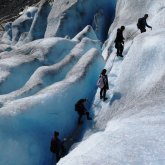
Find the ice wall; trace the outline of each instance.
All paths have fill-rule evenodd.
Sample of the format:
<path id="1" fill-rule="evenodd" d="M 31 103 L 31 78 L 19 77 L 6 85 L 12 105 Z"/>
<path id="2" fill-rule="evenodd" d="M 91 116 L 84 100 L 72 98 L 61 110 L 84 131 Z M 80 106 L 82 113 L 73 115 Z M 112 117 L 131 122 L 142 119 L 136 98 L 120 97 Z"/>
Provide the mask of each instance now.
<path id="1" fill-rule="evenodd" d="M 46 0 L 42 0 L 40 3 L 40 5 L 38 9 L 38 11 L 35 16 L 34 19 L 33 23 L 31 27 L 27 37 L 26 38 L 24 42 L 27 42 L 32 41 L 38 39 L 44 38 L 44 36 L 47 26 L 47 18 L 51 9 L 51 7 L 48 1 Z"/>
<path id="2" fill-rule="evenodd" d="M 137 24 L 138 18 L 140 18 L 144 16 L 144 14 L 148 14 L 149 16 L 147 20 L 148 24 L 152 26 L 153 28 L 153 30 L 158 30 L 156 29 L 164 28 L 165 24 L 165 18 L 163 17 L 165 10 L 164 9 L 165 2 L 162 0 L 155 1 L 153 0 L 143 1 L 145 0 L 132 1 L 118 0 L 117 2 L 115 19 L 114 20 L 109 30 L 109 34 L 110 36 L 105 45 L 106 45 L 106 47 L 103 53 L 105 58 L 106 58 L 108 49 L 110 50 L 113 46 L 114 41 L 117 28 L 121 27 L 122 25 L 126 26 L 126 28 L 124 34 L 127 42 L 128 40 L 132 41 L 134 37 L 135 37 L 140 33 L 137 28 Z M 149 29 L 148 29 L 149 31 L 151 30 Z"/>
<path id="3" fill-rule="evenodd" d="M 96 81 L 99 74 L 105 63 L 101 55 L 101 43 L 97 38 L 95 33 L 92 28 L 87 26 L 83 31 L 79 33 L 79 39 L 69 39 L 57 37 L 50 37 L 33 41 L 23 44 L 23 40 L 12 46 L 5 43 L 1 45 L 0 64 L 0 70 L 1 74 L 0 79 L 0 90 L 1 96 L 0 107 L 1 111 L 0 118 L 0 126 L 1 130 L 0 137 L 0 148 L 5 147 L 3 154 L 0 154 L 0 164 L 28 164 L 51 164 L 52 160 L 52 156 L 49 150 L 50 140 L 54 130 L 59 130 L 61 138 L 66 137 L 74 129 L 77 122 L 77 115 L 74 110 L 74 105 L 77 100 L 86 96 L 90 102 L 93 98 L 96 91 Z M 21 19 L 27 16 L 23 15 L 15 21 L 20 22 L 20 27 L 22 25 Z M 11 154 L 11 146 L 15 152 Z M 37 17 L 35 12 L 34 20 Z M 33 27 L 38 26 L 37 22 Z M 8 51 L 4 49 L 11 49 Z"/>
<path id="4" fill-rule="evenodd" d="M 93 48 L 83 55 L 83 56 L 63 80 L 53 84 L 50 86 L 44 89 L 35 95 L 21 99 L 16 100 L 1 104 L 1 109 L 0 122 L 0 126 L 3 130 L 0 137 L 0 143 L 1 149 L 5 144 L 5 148 L 0 156 L 0 162 L 3 164 L 37 164 L 38 161 L 40 165 L 41 164 L 50 164 L 52 160 L 51 159 L 51 155 L 49 152 L 49 147 L 50 143 L 51 135 L 54 130 L 59 130 L 61 134 L 61 137 L 65 137 L 74 127 L 77 123 L 77 118 L 76 114 L 74 110 L 74 103 L 80 98 L 88 96 L 89 100 L 92 99 L 95 92 L 95 83 L 101 68 L 103 67 L 103 60 L 100 55 L 98 50 Z M 15 152 L 10 155 L 11 145 Z"/>
<path id="5" fill-rule="evenodd" d="M 85 28 L 88 24 L 89 25 L 93 26 L 97 36 L 102 42 L 106 39 L 108 33 L 108 29 L 114 18 L 115 7 L 116 1 L 114 0 L 104 0 L 101 2 L 96 2 L 92 0 L 83 1 L 81 0 L 62 0 L 60 1 L 56 0 L 52 3 L 52 1 L 42 0 L 39 6 L 35 7 L 31 7 L 23 12 L 23 15 L 14 21 L 11 26 L 6 25 L 6 32 L 3 37 L 3 42 L 8 43 L 13 45 L 18 44 L 16 45 L 22 44 L 38 39 L 49 37 L 63 37 L 68 36 L 66 37 L 72 38 Z M 100 11 L 103 13 L 99 16 Z"/>
<path id="6" fill-rule="evenodd" d="M 102 2 L 90 0 L 86 1 L 80 0 L 65 0 L 61 1 L 55 0 L 51 11 L 48 18 L 48 24 L 47 29 L 45 35 L 46 37 L 53 36 L 59 36 L 66 37 L 64 36 L 68 35 L 71 37 L 75 36 L 78 32 L 79 32 L 87 25 L 92 25 L 93 19 L 94 21 L 94 15 L 100 10 L 104 11 L 103 12 L 104 17 L 107 21 L 105 26 L 105 23 L 103 26 L 107 27 L 108 25 L 108 29 L 112 21 L 114 16 L 114 10 L 116 1 L 114 0 L 102 0 Z M 101 34 L 104 38 L 105 33 L 101 30 Z M 76 21 L 76 23 L 75 24 L 72 22 Z M 107 28 L 103 29 L 106 30 L 106 29 Z M 100 40 L 100 35 L 99 38 Z M 69 34 L 68 33 L 69 30 Z"/>

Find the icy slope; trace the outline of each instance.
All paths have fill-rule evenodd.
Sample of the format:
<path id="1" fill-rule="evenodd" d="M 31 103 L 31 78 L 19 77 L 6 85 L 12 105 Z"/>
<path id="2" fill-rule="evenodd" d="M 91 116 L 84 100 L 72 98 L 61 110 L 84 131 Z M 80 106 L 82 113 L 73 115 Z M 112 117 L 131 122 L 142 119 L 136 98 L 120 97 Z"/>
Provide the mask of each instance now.
<path id="1" fill-rule="evenodd" d="M 100 164 L 105 165 L 114 164 L 112 165 L 124 164 L 156 164 L 164 164 L 165 162 L 164 158 L 165 142 L 164 126 L 165 122 L 164 117 L 165 117 L 164 102 L 165 97 L 164 94 L 164 80 L 165 70 L 164 66 L 165 58 L 164 59 L 165 30 L 146 33 L 138 36 L 134 41 L 126 56 L 123 61 L 116 57 L 111 71 L 109 74 L 110 88 L 110 92 L 108 92 L 109 101 L 104 103 L 99 101 L 98 93 L 93 104 L 93 109 L 95 112 L 95 120 L 96 124 L 94 126 L 84 139 L 75 149 L 71 151 L 69 155 L 61 160 L 58 164 L 67 164 L 74 165 L 78 164 L 83 165 L 89 164 L 98 165 Z M 106 63 L 107 68 L 111 69 L 111 60 Z M 162 43 L 161 45 L 157 45 L 157 43 Z"/>
<path id="2" fill-rule="evenodd" d="M 55 63 L 59 61 L 67 55 L 71 49 L 75 46 L 76 42 L 65 39 L 50 38 L 48 39 L 42 40 L 44 39 L 38 40 L 22 46 L 14 50 L 9 53 L 1 53 L 0 70 L 1 74 L 0 78 L 1 86 L 0 92 L 1 94 L 8 93 L 21 87 L 30 77 L 33 73 L 39 66 L 46 65 L 50 65 Z M 10 85 L 12 81 L 16 85 Z M 61 46 L 65 43 L 66 47 Z"/>
<path id="3" fill-rule="evenodd" d="M 19 18 L 12 23 L 8 23 L 5 28 L 6 32 L 1 40 L 0 51 L 0 127 L 0 146 L 3 150 L 0 155 L 0 164 L 5 165 L 15 165 L 19 164 L 28 165 L 47 165 L 52 163 L 52 156 L 49 150 L 50 141 L 53 130 L 58 130 L 61 138 L 68 136 L 74 129 L 77 124 L 77 115 L 74 110 L 74 105 L 77 100 L 84 97 L 89 98 L 89 103 L 88 107 L 94 116 L 93 124 L 87 130 L 81 142 L 74 145 L 67 156 L 61 159 L 58 164 L 69 165 L 124 165 L 128 164 L 139 165 L 147 164 L 160 165 L 165 164 L 164 155 L 165 146 L 164 121 L 164 75 L 165 71 L 164 64 L 165 61 L 164 56 L 165 33 L 164 26 L 164 8 L 165 2 L 161 0 L 156 1 L 152 0 L 144 1 L 145 0 L 134 1 L 118 0 L 117 4 L 115 20 L 109 30 L 109 36 L 107 40 L 104 44 L 101 53 L 101 43 L 98 39 L 104 41 L 110 24 L 113 18 L 115 1 L 104 0 L 98 2 L 91 0 L 82 1 L 70 0 L 53 1 L 53 5 L 45 0 L 42 0 L 39 8 L 30 8 Z M 96 87 L 96 82 L 100 72 L 104 67 L 107 68 L 109 81 L 110 90 L 107 92 L 108 100 L 103 103 L 99 98 L 99 91 Z M 114 40 L 116 33 L 116 29 L 122 25 L 126 25 L 126 29 L 124 35 L 126 39 L 124 53 L 124 60 L 116 56 L 116 51 L 114 47 Z M 137 32 L 136 25 L 137 19 L 146 13 L 150 14 L 147 22 L 153 26 L 153 31 L 148 30 L 148 32 L 141 34 Z M 103 58 L 106 59 L 106 65 Z"/>
<path id="4" fill-rule="evenodd" d="M 92 129 L 86 133 L 83 141 L 76 146 L 75 149 L 71 150 L 70 154 L 62 159 L 58 164 L 63 165 L 69 164 L 70 165 L 88 165 L 124 165 L 128 164 L 139 165 L 146 165 L 150 164 L 155 165 L 161 165 L 165 164 L 164 153 L 165 147 L 165 131 L 164 126 L 165 122 L 164 117 L 165 117 L 164 102 L 165 97 L 164 92 L 165 87 L 164 83 L 165 71 L 164 64 L 165 60 L 164 56 L 165 52 L 164 48 L 165 40 L 164 21 L 164 1 L 133 1 L 122 1 L 118 0 L 115 20 L 109 31 L 110 36 L 105 45 L 103 53 L 104 58 L 107 59 L 106 67 L 108 70 L 110 89 L 107 93 L 109 99 L 105 103 L 99 100 L 99 92 L 98 90 L 92 108 L 95 112 L 95 123 Z M 117 28 L 122 25 L 126 25 L 126 29 L 124 33 L 126 40 L 124 54 L 124 60 L 115 56 L 116 51 L 113 44 Z M 153 31 L 147 30 L 149 31 L 141 35 L 138 31 L 134 36 L 130 36 L 137 31 L 136 24 L 138 18 L 143 16 L 146 13 L 150 14 L 149 15 L 148 23 L 153 26 Z"/>
<path id="5" fill-rule="evenodd" d="M 143 17 L 146 12 L 149 16 L 147 20 L 148 24 L 152 26 L 154 31 L 155 30 L 165 27 L 165 23 L 164 18 L 165 10 L 164 5 L 165 7 L 165 1 L 163 0 L 153 1 L 155 0 L 146 0 L 148 1 L 142 0 L 134 1 L 128 0 L 130 1 L 122 0 L 118 0 L 117 3 L 116 7 L 116 11 L 115 18 L 109 30 L 109 34 L 110 36 L 106 42 L 106 47 L 104 50 L 103 54 L 105 57 L 106 59 L 106 56 L 108 49 L 111 49 L 111 45 L 112 47 L 114 41 L 117 28 L 118 28 L 122 25 L 124 25 L 126 28 L 124 33 L 126 41 L 126 42 L 134 40 L 132 39 L 141 33 L 137 30 L 137 24 L 138 18 L 139 18 Z M 146 29 L 149 31 L 150 31 L 150 29 Z"/>

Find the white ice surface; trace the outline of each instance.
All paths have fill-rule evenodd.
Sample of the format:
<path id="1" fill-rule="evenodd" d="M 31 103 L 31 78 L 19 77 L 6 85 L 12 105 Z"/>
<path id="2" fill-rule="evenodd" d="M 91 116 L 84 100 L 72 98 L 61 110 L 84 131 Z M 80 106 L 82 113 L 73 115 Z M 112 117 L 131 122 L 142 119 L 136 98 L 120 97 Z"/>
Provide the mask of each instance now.
<path id="1" fill-rule="evenodd" d="M 72 165 L 88 165 L 127 165 L 125 164 L 134 165 L 161 165 L 165 164 L 164 153 L 165 147 L 165 131 L 164 126 L 165 122 L 164 118 L 165 112 L 164 108 L 165 90 L 164 79 L 165 71 L 164 64 L 165 60 L 164 55 L 165 54 L 164 47 L 165 42 L 164 38 L 165 34 L 164 27 L 164 20 L 163 11 L 164 1 L 141 1 L 136 2 L 134 1 L 118 1 L 115 20 L 109 32 L 110 35 L 105 46 L 103 53 L 104 58 L 107 59 L 106 67 L 108 71 L 110 89 L 107 93 L 109 100 L 104 103 L 99 100 L 99 92 L 98 90 L 92 108 L 95 112 L 95 123 L 91 129 L 84 136 L 84 140 L 78 144 L 76 148 L 72 150 L 68 156 L 62 159 L 58 164 L 63 165 L 67 164 Z M 126 25 L 126 29 L 124 35 L 126 39 L 124 52 L 123 54 L 125 57 L 123 61 L 120 57 L 115 57 L 116 51 L 114 47 L 114 41 L 116 33 L 116 29 L 122 25 Z M 137 19 L 146 13 L 149 14 L 148 24 L 153 25 L 153 32 L 147 29 L 148 32 L 141 34 L 139 32 L 135 33 L 137 31 L 136 26 Z"/>
<path id="2" fill-rule="evenodd" d="M 37 69 L 23 87 L 4 95 L 1 95 L 0 98 L 1 102 L 4 102 L 18 98 L 26 97 L 31 95 L 48 86 L 54 83 L 63 79 L 67 73 L 81 57 L 84 54 L 90 49 L 93 48 L 97 48 L 99 52 L 100 48 L 101 49 L 99 41 L 94 41 L 87 38 L 83 38 L 80 43 L 76 44 L 75 47 L 68 47 L 69 50 L 70 48 L 70 53 L 60 61 L 52 65 L 46 66 L 42 66 Z M 56 53 L 54 50 L 54 53 L 60 54 L 60 53 L 57 48 Z M 50 41 L 47 41 L 47 48 L 50 43 Z M 55 39 L 59 42 L 61 40 L 59 39 Z"/>
<path id="3" fill-rule="evenodd" d="M 142 164 L 146 165 L 150 164 L 155 165 L 159 164 L 161 165 L 165 163 L 164 155 L 165 145 L 165 141 L 164 126 L 165 122 L 164 117 L 165 117 L 164 102 L 165 97 L 164 94 L 164 78 L 165 70 L 164 65 L 165 59 L 164 55 L 165 33 L 164 29 L 142 34 L 135 38 L 132 45 L 126 54 L 124 60 L 119 57 L 115 57 L 115 50 L 113 50 L 106 64 L 106 69 L 107 67 L 109 77 L 110 89 L 107 93 L 109 99 L 105 103 L 99 100 L 99 92 L 98 90 L 92 108 L 95 112 L 95 123 L 91 129 L 86 134 L 83 141 L 73 150 L 72 150 L 68 156 L 63 158 L 58 164 L 80 165 L 84 165 L 88 164 L 93 165 L 100 165 L 98 164 L 107 165 L 132 164 L 137 165 Z M 159 45 L 156 43 L 162 43 Z"/>
<path id="4" fill-rule="evenodd" d="M 42 164 L 50 164 L 51 160 L 51 154 L 47 151 L 49 151 L 49 143 L 51 135 L 54 130 L 60 130 L 60 137 L 65 137 L 74 127 L 77 122 L 77 118 L 76 114 L 74 110 L 74 103 L 82 97 L 88 96 L 89 100 L 92 98 L 95 92 L 95 88 L 96 78 L 99 74 L 100 69 L 103 67 L 103 61 L 98 50 L 92 47 L 87 53 L 83 55 L 75 66 L 69 72 L 64 80 L 58 82 L 44 89 L 38 93 L 32 96 L 25 98 L 12 101 L 2 105 L 0 113 L 0 127 L 3 129 L 0 133 L 0 145 L 1 149 L 5 144 L 5 148 L 0 156 L 0 162 L 3 164 L 25 164 L 23 165 L 36 164 L 38 161 Z M 10 153 L 11 146 L 15 152 Z"/>
<path id="5" fill-rule="evenodd" d="M 65 165 L 164 165 L 165 141 L 164 115 L 165 85 L 164 49 L 165 41 L 164 0 L 140 0 L 136 1 L 130 0 L 118 0 L 117 4 L 115 20 L 109 30 L 109 36 L 102 49 L 102 54 L 106 62 L 102 59 L 100 44 L 92 28 L 89 34 L 86 25 L 93 22 L 94 17 L 100 9 L 104 11 L 104 14 L 108 15 L 107 9 L 116 2 L 107 0 L 96 2 L 88 0 L 77 4 L 75 0 L 66 1 L 62 0 L 58 3 L 63 3 L 61 8 L 54 2 L 52 9 L 47 3 L 45 13 L 41 5 L 39 11 L 37 7 L 34 11 L 35 22 L 25 22 L 30 20 L 28 15 L 23 15 L 12 24 L 6 25 L 6 32 L 1 40 L 0 51 L 0 130 L 0 164 L 5 165 L 47 165 L 52 163 L 52 156 L 49 150 L 50 140 L 54 130 L 60 131 L 60 138 L 66 137 L 74 128 L 77 123 L 77 115 L 74 110 L 74 105 L 77 100 L 84 97 L 88 97 L 90 105 L 88 107 L 92 106 L 90 110 L 93 114 L 94 119 L 93 124 L 86 131 L 81 142 L 75 144 L 66 157 L 62 158 L 58 164 Z M 99 98 L 99 91 L 96 87 L 96 80 L 104 66 L 107 70 L 110 90 L 107 92 L 108 100 L 103 103 Z M 116 56 L 116 50 L 114 47 L 114 40 L 116 35 L 116 31 L 121 25 L 125 25 L 124 37 L 125 37 L 124 59 Z M 146 13 L 150 14 L 147 23 L 152 26 L 153 30 L 147 29 L 146 33 L 140 34 L 136 27 L 137 19 Z M 75 38 L 71 40 L 58 37 L 46 38 L 27 43 L 22 45 L 23 41 L 29 35 L 39 36 L 35 32 L 40 32 L 46 37 L 57 35 L 63 36 L 67 35 Z M 40 21 L 45 20 L 49 21 L 44 23 L 44 28 L 40 30 Z M 106 24 L 110 24 L 111 14 L 106 22 Z M 26 28 L 22 28 L 24 20 Z M 11 46 L 11 40 L 15 45 L 16 46 Z M 31 34 L 28 32 L 32 27 Z M 101 23 L 104 18 L 100 18 Z M 84 30 L 80 31 L 86 26 Z"/>

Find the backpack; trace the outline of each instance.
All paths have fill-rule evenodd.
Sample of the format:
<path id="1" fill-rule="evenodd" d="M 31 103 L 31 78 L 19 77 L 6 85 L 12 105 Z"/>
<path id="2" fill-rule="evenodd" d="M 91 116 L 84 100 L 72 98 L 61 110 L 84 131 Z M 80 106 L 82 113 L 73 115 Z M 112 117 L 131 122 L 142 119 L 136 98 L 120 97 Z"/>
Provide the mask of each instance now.
<path id="1" fill-rule="evenodd" d="M 138 19 L 137 28 L 140 29 L 143 27 L 143 18 L 140 18 Z"/>
<path id="2" fill-rule="evenodd" d="M 97 86 L 100 88 L 103 88 L 104 87 L 104 83 L 103 76 L 100 76 L 97 82 Z"/>

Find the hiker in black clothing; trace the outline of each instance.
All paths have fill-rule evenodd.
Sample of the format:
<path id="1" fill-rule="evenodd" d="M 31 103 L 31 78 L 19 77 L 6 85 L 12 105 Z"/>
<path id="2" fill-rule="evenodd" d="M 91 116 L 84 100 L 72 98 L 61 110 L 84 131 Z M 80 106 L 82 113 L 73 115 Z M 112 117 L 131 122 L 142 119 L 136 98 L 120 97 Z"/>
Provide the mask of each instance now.
<path id="1" fill-rule="evenodd" d="M 146 26 L 149 28 L 151 28 L 152 31 L 152 27 L 148 25 L 146 19 L 148 18 L 148 14 L 145 14 L 144 17 L 138 19 L 138 21 L 137 26 L 139 30 L 140 28 L 141 33 L 146 32 L 146 28 L 145 30 Z"/>
<path id="2" fill-rule="evenodd" d="M 125 26 L 120 26 L 122 27 L 117 29 L 117 33 L 116 38 L 114 42 L 115 42 L 115 47 L 117 50 L 117 56 L 119 56 L 123 57 L 122 53 L 123 53 L 124 46 L 124 42 L 123 31 L 125 30 Z"/>
<path id="3" fill-rule="evenodd" d="M 78 124 L 82 124 L 83 122 L 81 120 L 84 114 L 85 116 L 86 114 L 87 120 L 92 120 L 92 119 L 89 115 L 89 113 L 86 109 L 84 104 L 86 103 L 87 99 L 80 99 L 75 105 L 75 111 L 77 111 L 79 116 L 78 119 Z"/>
<path id="4" fill-rule="evenodd" d="M 106 95 L 106 91 L 109 89 L 108 78 L 106 74 L 106 71 L 108 70 L 104 69 L 103 69 L 100 75 L 100 79 L 102 82 L 101 81 L 102 84 L 100 88 L 101 88 L 100 91 L 100 99 L 104 99 L 102 100 L 105 101 L 107 100 Z"/>
<path id="5" fill-rule="evenodd" d="M 54 134 L 53 139 L 52 137 L 51 142 L 50 151 L 55 154 L 56 154 L 56 162 L 58 162 L 60 160 L 62 151 L 63 151 L 63 146 L 61 140 L 59 138 L 59 132 L 55 131 Z"/>

